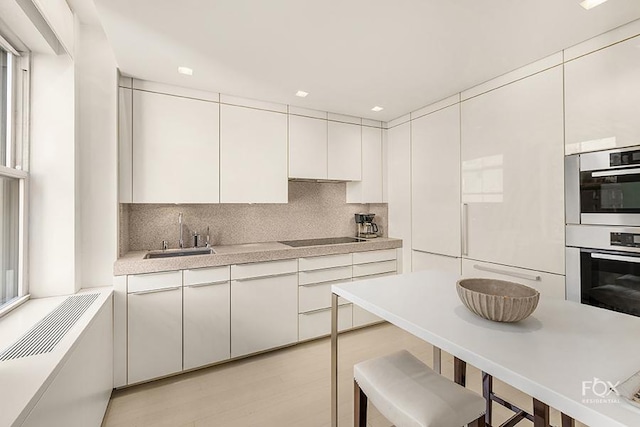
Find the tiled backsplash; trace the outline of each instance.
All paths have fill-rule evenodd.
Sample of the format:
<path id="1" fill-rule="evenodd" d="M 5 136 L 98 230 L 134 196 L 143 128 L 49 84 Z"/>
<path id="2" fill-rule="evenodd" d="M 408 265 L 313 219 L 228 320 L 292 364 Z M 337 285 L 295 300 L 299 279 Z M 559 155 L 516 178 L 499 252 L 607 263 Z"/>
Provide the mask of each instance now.
<path id="1" fill-rule="evenodd" d="M 184 238 L 186 246 L 192 246 L 192 231 L 200 232 L 204 240 L 208 225 L 213 245 L 224 245 L 272 241 L 330 237 L 351 236 L 355 234 L 354 214 L 360 212 L 371 212 L 376 214 L 376 220 L 382 236 L 387 236 L 387 204 L 345 204 L 346 192 L 346 183 L 289 182 L 289 204 L 198 204 L 184 205 L 162 204 L 143 204 L 121 205 L 120 212 L 120 253 L 137 250 L 160 249 L 162 240 L 168 240 L 170 248 L 176 248 L 178 244 L 178 215 L 182 211 L 184 220 Z"/>

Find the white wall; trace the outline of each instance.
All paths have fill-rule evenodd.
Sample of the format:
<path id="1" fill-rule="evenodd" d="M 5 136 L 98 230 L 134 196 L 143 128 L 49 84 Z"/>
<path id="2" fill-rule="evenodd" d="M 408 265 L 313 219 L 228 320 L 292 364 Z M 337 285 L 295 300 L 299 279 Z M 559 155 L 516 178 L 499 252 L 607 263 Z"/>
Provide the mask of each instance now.
<path id="1" fill-rule="evenodd" d="M 33 298 L 75 293 L 79 288 L 110 285 L 112 281 L 112 270 L 117 250 L 117 68 L 111 49 L 101 28 L 76 23 L 76 43 L 75 62 L 67 55 L 33 54 L 31 81 L 32 85 L 31 164 L 29 259 L 29 287 Z"/>
<path id="2" fill-rule="evenodd" d="M 113 266 L 117 253 L 117 88 L 117 65 L 110 46 L 101 27 L 80 24 L 77 29 L 75 64 L 76 75 L 77 139 L 77 204 L 79 215 L 79 257 L 80 287 L 110 286 L 112 282 Z"/>
<path id="3" fill-rule="evenodd" d="M 30 208 L 29 223 L 29 284 L 31 296 L 42 297 L 74 293 L 77 288 L 77 278 L 75 272 L 75 176 L 74 154 L 75 148 L 74 89 L 74 64 L 70 57 L 63 55 L 59 56 L 35 53 L 32 57 L 31 72 Z"/>

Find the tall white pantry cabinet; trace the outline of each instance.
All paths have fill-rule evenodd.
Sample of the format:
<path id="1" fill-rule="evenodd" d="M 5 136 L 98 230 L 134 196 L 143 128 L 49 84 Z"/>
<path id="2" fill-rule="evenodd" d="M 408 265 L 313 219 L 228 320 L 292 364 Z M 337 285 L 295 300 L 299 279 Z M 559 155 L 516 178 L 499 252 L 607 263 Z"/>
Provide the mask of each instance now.
<path id="1" fill-rule="evenodd" d="M 417 118 L 411 123 L 412 196 L 412 259 L 414 270 L 434 268 L 438 268 L 460 274 L 460 119 L 460 103 L 456 103 Z"/>
<path id="2" fill-rule="evenodd" d="M 467 231 L 463 237 L 463 256 L 472 259 L 564 275 L 564 188 L 562 67 L 558 66 L 462 102 L 461 112 L 462 192 L 463 213 Z"/>

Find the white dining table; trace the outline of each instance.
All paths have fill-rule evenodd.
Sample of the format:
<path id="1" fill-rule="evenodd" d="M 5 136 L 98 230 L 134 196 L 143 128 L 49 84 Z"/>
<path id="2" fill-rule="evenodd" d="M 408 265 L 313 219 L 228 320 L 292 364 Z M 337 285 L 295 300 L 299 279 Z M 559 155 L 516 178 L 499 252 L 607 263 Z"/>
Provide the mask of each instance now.
<path id="1" fill-rule="evenodd" d="M 469 311 L 459 299 L 456 290 L 458 276 L 440 271 L 424 271 L 333 285 L 332 292 L 331 377 L 331 421 L 333 427 L 338 425 L 337 404 L 338 400 L 337 379 L 338 369 L 337 301 L 340 296 L 455 357 L 455 381 L 464 384 L 466 362 L 483 371 L 484 398 L 510 406 L 494 393 L 490 386 L 494 377 L 534 398 L 534 414 L 528 414 L 512 405 L 514 423 L 527 416 L 536 426 L 549 427 L 549 405 L 561 412 L 563 426 L 572 426 L 574 419 L 593 427 L 622 426 L 640 426 L 640 409 L 622 400 L 606 387 L 623 381 L 640 370 L 640 318 L 564 300 L 541 297 L 536 311 L 525 320 L 514 323 L 498 323 L 481 318 Z"/>

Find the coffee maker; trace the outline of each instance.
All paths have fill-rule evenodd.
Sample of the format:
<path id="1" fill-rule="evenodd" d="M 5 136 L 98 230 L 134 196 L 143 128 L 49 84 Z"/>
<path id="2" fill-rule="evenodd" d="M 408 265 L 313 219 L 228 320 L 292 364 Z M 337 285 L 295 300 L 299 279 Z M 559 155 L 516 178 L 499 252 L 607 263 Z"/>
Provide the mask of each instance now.
<path id="1" fill-rule="evenodd" d="M 373 222 L 375 214 L 369 213 L 355 213 L 355 220 L 357 227 L 357 233 L 356 237 L 360 238 L 369 239 L 378 237 L 377 232 L 378 232 L 378 228 L 377 224 Z"/>

